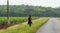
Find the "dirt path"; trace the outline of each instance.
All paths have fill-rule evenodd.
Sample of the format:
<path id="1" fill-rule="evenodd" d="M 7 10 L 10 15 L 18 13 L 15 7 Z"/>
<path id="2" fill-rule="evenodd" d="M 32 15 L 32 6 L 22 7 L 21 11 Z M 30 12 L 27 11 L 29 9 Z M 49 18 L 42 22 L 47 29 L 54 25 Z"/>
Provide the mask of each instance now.
<path id="1" fill-rule="evenodd" d="M 17 27 L 22 25 L 26 25 L 28 22 L 25 22 L 18 24 L 8 27 L 8 28 L 12 28 L 15 29 Z M 38 19 L 32 20 L 32 22 L 40 20 L 40 18 Z"/>
<path id="2" fill-rule="evenodd" d="M 50 20 L 43 26 L 39 29 L 38 30 L 36 33 L 60 33 L 60 20 L 59 20 L 56 18 L 50 18 Z"/>
<path id="3" fill-rule="evenodd" d="M 22 23 L 18 23 L 7 25 L 1 25 L 0 27 L 0 31 L 2 29 L 6 29 L 12 27 L 17 27 L 17 26 L 22 24 L 23 25 L 27 24 L 27 21 Z M 37 21 L 39 19 L 34 19 L 36 20 L 31 20 L 33 21 Z"/>

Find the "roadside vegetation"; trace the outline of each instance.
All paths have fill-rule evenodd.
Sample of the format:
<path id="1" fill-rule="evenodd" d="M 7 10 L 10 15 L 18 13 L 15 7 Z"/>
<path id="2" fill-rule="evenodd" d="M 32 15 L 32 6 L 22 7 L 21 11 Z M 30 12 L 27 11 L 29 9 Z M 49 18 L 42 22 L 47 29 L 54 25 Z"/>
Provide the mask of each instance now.
<path id="1" fill-rule="evenodd" d="M 27 22 L 26 22 L 19 24 L 9 27 L 6 29 L 4 29 L 0 30 L 0 33 L 35 33 L 37 30 L 39 28 L 48 21 L 49 18 L 39 18 L 41 19 L 32 20 L 33 23 L 31 27 L 28 26 Z"/>
<path id="2" fill-rule="evenodd" d="M 13 24 L 25 22 L 28 20 L 28 17 L 9 17 L 9 20 L 10 24 Z M 0 17 L 0 25 L 4 25 L 8 24 L 7 19 L 7 17 Z M 32 19 L 35 19 L 39 17 L 37 17 L 32 17 Z"/>

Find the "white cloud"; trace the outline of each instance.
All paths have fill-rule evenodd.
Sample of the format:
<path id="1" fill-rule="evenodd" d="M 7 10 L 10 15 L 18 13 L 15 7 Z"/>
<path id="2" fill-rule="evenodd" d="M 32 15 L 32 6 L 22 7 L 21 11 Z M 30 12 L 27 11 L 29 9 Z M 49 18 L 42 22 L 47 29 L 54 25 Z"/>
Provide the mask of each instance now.
<path id="1" fill-rule="evenodd" d="M 7 0 L 0 0 L 0 5 L 4 5 L 7 4 L 7 2 L 6 4 Z"/>
<path id="2" fill-rule="evenodd" d="M 37 6 L 35 5 L 39 6 L 42 5 L 40 6 L 45 6 L 49 7 L 47 6 L 55 7 L 59 7 L 60 5 L 60 0 L 10 0 L 10 5 L 19 5 L 23 4 L 28 5 L 33 5 Z M 4 0 L 0 0 L 0 4 L 6 4 L 6 1 Z"/>

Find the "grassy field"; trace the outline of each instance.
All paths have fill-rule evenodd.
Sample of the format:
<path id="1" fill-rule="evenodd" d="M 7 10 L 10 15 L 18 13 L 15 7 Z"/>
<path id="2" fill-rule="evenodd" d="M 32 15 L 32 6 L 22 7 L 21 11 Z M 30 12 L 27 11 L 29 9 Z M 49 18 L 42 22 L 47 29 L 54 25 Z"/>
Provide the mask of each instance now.
<path id="1" fill-rule="evenodd" d="M 19 24 L 6 28 L 8 29 L 4 29 L 0 30 L 0 33 L 35 33 L 37 30 L 39 28 L 45 23 L 47 22 L 49 18 L 42 18 L 34 20 L 33 19 L 33 23 L 31 27 L 28 26 L 27 22 L 21 23 L 23 24 Z"/>
<path id="2" fill-rule="evenodd" d="M 9 20 L 10 24 L 15 23 L 13 24 L 18 23 L 24 22 L 28 20 L 28 17 L 9 17 Z M 8 24 L 7 19 L 7 17 L 0 17 L 0 25 L 3 25 Z M 32 19 L 35 19 L 39 17 L 37 17 L 32 17 Z"/>

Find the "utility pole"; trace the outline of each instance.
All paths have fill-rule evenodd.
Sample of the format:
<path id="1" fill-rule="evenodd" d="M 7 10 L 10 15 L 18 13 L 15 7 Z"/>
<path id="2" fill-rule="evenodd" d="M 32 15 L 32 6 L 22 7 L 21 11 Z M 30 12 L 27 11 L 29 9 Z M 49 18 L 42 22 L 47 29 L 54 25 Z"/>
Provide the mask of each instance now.
<path id="1" fill-rule="evenodd" d="M 10 24 L 9 19 L 9 0 L 7 0 L 7 20 L 8 24 Z"/>

